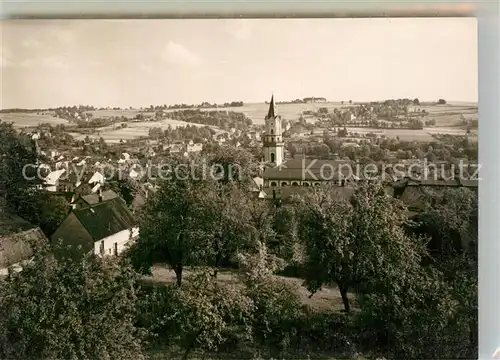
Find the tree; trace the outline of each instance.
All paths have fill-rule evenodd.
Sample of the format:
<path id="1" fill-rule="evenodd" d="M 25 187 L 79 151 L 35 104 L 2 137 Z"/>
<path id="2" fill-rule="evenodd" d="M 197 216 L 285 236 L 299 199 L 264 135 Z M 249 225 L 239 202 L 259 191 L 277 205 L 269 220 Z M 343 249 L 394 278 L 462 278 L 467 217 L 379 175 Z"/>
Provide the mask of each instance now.
<path id="1" fill-rule="evenodd" d="M 264 217 L 266 213 L 265 204 L 253 198 L 246 188 L 242 187 L 236 183 L 227 183 L 220 181 L 206 181 L 196 198 L 200 208 L 200 212 L 204 214 L 200 219 L 203 236 L 209 244 L 208 252 L 213 260 L 208 262 L 214 267 L 214 276 L 216 277 L 220 267 L 235 257 L 238 251 L 244 251 L 260 240 L 261 230 L 269 230 L 270 226 Z M 254 215 L 258 216 L 259 220 L 255 221 Z"/>
<path id="2" fill-rule="evenodd" d="M 20 273 L 11 273 L 6 280 L 0 280 L 0 358 L 39 359 L 106 359 L 118 357 L 122 359 L 144 359 L 142 352 L 144 333 L 134 326 L 133 319 L 137 299 L 136 276 L 127 264 L 120 266 L 112 260 L 104 260 L 91 255 L 77 261 L 73 258 L 52 256 L 54 245 L 45 244 L 35 248 L 33 261 L 26 265 Z"/>
<path id="3" fill-rule="evenodd" d="M 162 181 L 154 197 L 148 199 L 140 216 L 140 233 L 139 238 L 129 250 L 129 256 L 135 268 L 142 272 L 149 273 L 152 265 L 159 262 L 167 262 L 173 269 L 177 278 L 177 285 L 181 286 L 183 270 L 186 265 L 202 262 L 208 257 L 205 252 L 206 244 L 200 236 L 200 216 L 197 192 L 201 191 L 203 180 L 196 180 L 188 173 L 182 172 L 178 166 L 178 173 Z"/>
<path id="4" fill-rule="evenodd" d="M 208 164 L 215 170 L 215 178 L 219 178 L 225 182 L 233 181 L 237 181 L 241 183 L 251 184 L 252 178 L 257 175 L 258 164 L 252 154 L 246 150 L 238 147 L 230 146 L 222 146 L 215 143 L 212 148 L 204 147 L 202 154 L 206 156 L 208 160 Z"/>
<path id="5" fill-rule="evenodd" d="M 122 177 L 117 175 L 115 179 L 109 179 L 109 187 L 114 191 L 120 195 L 120 196 L 130 208 L 133 202 L 135 197 L 139 190 L 136 184 L 133 183 L 129 177 L 122 178 Z"/>
<path id="6" fill-rule="evenodd" d="M 50 195 L 43 191 L 43 177 L 48 173 L 40 168 L 41 159 L 37 153 L 35 143 L 27 134 L 17 134 L 13 126 L 0 121 L 0 198 L 4 199 L 8 208 L 17 215 L 42 229 L 47 236 L 51 236 L 53 232 L 67 214 L 69 210 L 69 204 L 62 198 Z"/>
<path id="7" fill-rule="evenodd" d="M 445 99 L 439 99 L 438 102 L 438 104 L 446 104 L 447 103 Z"/>
<path id="8" fill-rule="evenodd" d="M 351 289 L 358 293 L 370 292 L 377 288 L 370 284 L 375 279 L 381 279 L 399 269 L 404 270 L 408 255 L 419 259 L 418 242 L 406 236 L 401 226 L 406 220 L 404 205 L 397 200 L 388 196 L 380 184 L 366 184 L 360 186 L 354 193 L 352 200 L 338 199 L 331 186 L 322 187 L 297 199 L 297 214 L 300 214 L 299 233 L 306 249 L 306 283 L 313 294 L 324 284 L 337 283 L 347 313 L 350 309 L 347 293 Z"/>
<path id="9" fill-rule="evenodd" d="M 332 195 L 331 186 L 321 188 L 317 189 L 298 198 L 296 204 L 296 212 L 299 216 L 298 233 L 303 242 L 306 253 L 306 285 L 313 294 L 325 284 L 336 283 L 342 296 L 345 311 L 349 312 L 350 308 L 347 293 L 351 284 L 352 270 L 349 260 L 351 255 L 353 243 L 350 233 L 350 227 L 348 221 L 350 220 L 352 208 L 346 200 L 339 200 Z"/>
<path id="10" fill-rule="evenodd" d="M 207 269 L 202 268 L 188 277 L 186 284 L 171 291 L 167 299 L 168 309 L 160 319 L 160 323 L 166 330 L 166 335 L 184 350 L 183 359 L 187 359 L 192 351 L 198 349 L 203 351 L 216 350 L 234 336 L 235 329 L 239 336 L 248 339 L 251 335 L 250 320 L 254 310 L 253 301 L 245 293 L 243 289 L 239 288 L 219 285 Z"/>
<path id="11" fill-rule="evenodd" d="M 416 98 L 413 100 L 413 104 L 417 106 L 421 105 L 420 104 L 420 102 L 418 98 Z"/>

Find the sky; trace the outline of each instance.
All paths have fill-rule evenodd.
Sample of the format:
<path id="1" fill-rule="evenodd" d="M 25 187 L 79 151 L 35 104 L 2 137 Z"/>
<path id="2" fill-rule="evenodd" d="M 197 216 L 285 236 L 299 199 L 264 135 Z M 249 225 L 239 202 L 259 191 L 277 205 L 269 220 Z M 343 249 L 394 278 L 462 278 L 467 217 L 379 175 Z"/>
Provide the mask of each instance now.
<path id="1" fill-rule="evenodd" d="M 242 101 L 247 102 L 265 102 L 273 93 L 277 102 L 312 96 L 324 97 L 331 101 L 371 101 L 398 98 L 416 98 L 431 101 L 443 98 L 449 101 L 478 101 L 478 85 L 477 22 L 475 18 L 368 18 L 362 19 L 315 19 L 111 20 L 4 20 L 0 22 L 0 108 L 43 108 L 72 105 L 136 107 L 163 104 Z"/>

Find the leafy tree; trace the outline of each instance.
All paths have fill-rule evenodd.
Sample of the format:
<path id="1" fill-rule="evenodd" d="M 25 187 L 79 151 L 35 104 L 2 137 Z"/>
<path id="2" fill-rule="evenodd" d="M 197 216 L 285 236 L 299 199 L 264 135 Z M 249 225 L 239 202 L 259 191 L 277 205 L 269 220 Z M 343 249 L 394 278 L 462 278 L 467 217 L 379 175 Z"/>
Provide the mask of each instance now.
<path id="1" fill-rule="evenodd" d="M 252 331 L 254 339 L 264 344 L 275 346 L 282 349 L 289 348 L 297 334 L 300 326 L 298 321 L 303 313 L 300 299 L 296 285 L 283 279 L 276 278 L 273 274 L 283 269 L 285 265 L 284 261 L 269 253 L 265 243 L 259 242 L 253 252 L 242 253 L 238 255 L 239 262 L 240 276 L 246 289 L 245 294 L 253 301 L 254 309 L 252 316 Z"/>
<path id="2" fill-rule="evenodd" d="M 445 99 L 440 99 L 438 100 L 438 104 L 442 105 L 440 104 L 446 104 L 447 103 Z"/>
<path id="3" fill-rule="evenodd" d="M 137 185 L 132 182 L 130 178 L 126 177 L 122 178 L 121 176 L 116 176 L 116 179 L 110 179 L 109 185 L 111 189 L 117 193 L 125 200 L 126 204 L 130 207 L 132 204 L 136 194 L 139 191 Z"/>
<path id="4" fill-rule="evenodd" d="M 300 216 L 299 225 L 299 233 L 306 251 L 306 284 L 313 294 L 324 284 L 336 283 L 342 296 L 345 311 L 349 313 L 350 307 L 347 292 L 351 290 L 357 293 L 370 292 L 376 288 L 370 281 L 385 278 L 396 271 L 403 270 L 410 254 L 419 260 L 420 252 L 416 242 L 406 236 L 401 226 L 406 220 L 404 208 L 400 202 L 386 195 L 385 191 L 380 184 L 366 184 L 360 186 L 355 192 L 351 201 L 336 197 L 330 186 L 321 187 L 297 199 L 297 212 Z"/>
<path id="5" fill-rule="evenodd" d="M 207 258 L 206 250 L 206 243 L 202 242 L 200 234 L 200 221 L 201 216 L 197 193 L 203 187 L 203 181 L 195 179 L 184 172 L 180 171 L 169 179 L 162 181 L 154 197 L 149 198 L 142 210 L 139 221 L 141 231 L 138 239 L 129 250 L 129 255 L 135 268 L 142 272 L 149 273 L 152 265 L 159 262 L 166 262 L 172 267 L 176 274 L 177 284 L 181 286 L 183 270 L 185 266 Z"/>
<path id="6" fill-rule="evenodd" d="M 251 198 L 251 194 L 246 189 L 235 183 L 226 183 L 219 181 L 206 181 L 199 194 L 198 200 L 203 216 L 199 219 L 205 240 L 209 242 L 210 246 L 209 252 L 214 260 L 209 262 L 215 267 L 214 276 L 217 276 L 218 269 L 236 255 L 237 251 L 242 251 L 259 240 L 261 230 L 269 230 L 269 225 L 264 216 L 266 208 L 266 204 L 258 201 L 258 199 Z M 255 216 L 260 217 L 256 222 Z"/>
<path id="7" fill-rule="evenodd" d="M 35 144 L 27 134 L 18 134 L 12 125 L 0 121 L 0 198 L 5 199 L 8 208 L 16 214 L 35 225 L 39 226 L 47 236 L 51 235 L 69 211 L 69 204 L 62 198 L 47 194 L 43 189 L 43 178 L 48 173 L 40 167 L 41 160 L 37 152 Z"/>
<path id="8" fill-rule="evenodd" d="M 251 319 L 254 309 L 253 301 L 247 296 L 241 287 L 220 285 L 211 275 L 208 269 L 201 269 L 187 277 L 187 282 L 181 287 L 172 289 L 168 297 L 168 309 L 159 320 L 159 325 L 165 329 L 165 333 L 169 338 L 170 343 L 177 344 L 184 350 L 183 359 L 187 359 L 193 350 L 216 351 L 225 343 L 231 340 L 235 331 L 242 340 L 249 339 L 251 335 Z"/>
<path id="9" fill-rule="evenodd" d="M 34 260 L 25 266 L 21 272 L 11 274 L 6 280 L 0 280 L 0 358 L 37 359 L 105 359 L 118 357 L 122 359 L 141 359 L 144 333 L 133 324 L 136 302 L 135 273 L 126 265 L 120 266 L 112 260 L 103 260 L 92 255 L 75 262 L 75 258 L 55 257 L 51 254 L 55 247 L 47 244 L 35 247 Z"/>

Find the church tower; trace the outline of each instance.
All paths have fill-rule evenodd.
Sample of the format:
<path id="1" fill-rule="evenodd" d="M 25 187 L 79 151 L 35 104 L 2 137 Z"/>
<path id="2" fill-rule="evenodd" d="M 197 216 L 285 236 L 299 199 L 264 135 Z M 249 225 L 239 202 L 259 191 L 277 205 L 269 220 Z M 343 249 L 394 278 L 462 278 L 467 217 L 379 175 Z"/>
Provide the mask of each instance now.
<path id="1" fill-rule="evenodd" d="M 263 145 L 264 159 L 266 163 L 270 163 L 278 167 L 283 162 L 284 156 L 284 144 L 282 136 L 282 121 L 280 116 L 275 115 L 274 102 L 274 96 L 272 96 L 269 106 L 268 114 L 265 118 L 265 132 L 263 136 Z"/>

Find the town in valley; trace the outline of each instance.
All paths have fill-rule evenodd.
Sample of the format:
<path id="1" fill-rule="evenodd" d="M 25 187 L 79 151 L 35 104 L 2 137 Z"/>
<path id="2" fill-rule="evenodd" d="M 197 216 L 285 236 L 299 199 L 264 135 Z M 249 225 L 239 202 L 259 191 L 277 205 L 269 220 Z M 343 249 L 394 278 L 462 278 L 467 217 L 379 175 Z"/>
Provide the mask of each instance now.
<path id="1" fill-rule="evenodd" d="M 409 74 L 406 80 L 375 73 L 390 70 L 374 56 L 365 60 L 353 34 L 335 45 L 353 52 L 321 50 L 334 62 L 346 57 L 345 68 L 325 67 L 325 78 L 293 85 L 284 78 L 297 78 L 298 64 L 314 64 L 316 54 L 305 61 L 303 54 L 314 42 L 293 49 L 294 37 L 318 25 L 317 37 L 328 37 L 330 22 L 315 19 L 296 21 L 278 49 L 290 48 L 290 55 L 267 56 L 280 36 L 270 30 L 278 20 L 237 20 L 192 26 L 200 40 L 209 32 L 232 39 L 234 44 L 216 44 L 212 54 L 203 41 L 189 40 L 189 31 L 180 30 L 177 39 L 165 42 L 158 71 L 166 70 L 193 83 L 173 85 L 151 70 L 157 65 L 138 50 L 120 64 L 117 55 L 141 42 L 147 44 L 146 30 L 172 21 L 109 21 L 100 20 L 103 31 L 92 30 L 86 21 L 45 21 L 47 26 L 21 21 L 3 25 L 2 54 L 3 99 L 0 114 L 0 359 L 223 359 L 322 358 L 326 359 L 477 358 L 478 334 L 477 295 L 478 191 L 479 183 L 477 78 L 477 68 L 470 64 L 460 75 L 445 72 L 444 60 L 453 51 L 463 67 L 465 53 L 477 58 L 476 23 L 467 19 L 442 19 L 380 19 L 380 25 L 349 25 L 353 32 L 396 34 L 404 22 L 415 21 L 406 37 L 412 41 L 428 33 L 427 28 L 456 27 L 458 35 L 447 32 L 418 50 L 412 44 L 406 49 L 416 55 L 434 48 L 424 69 L 440 68 L 440 74 L 429 75 L 410 67 L 391 71 Z M 224 69 L 224 62 L 253 41 L 263 47 L 240 56 L 248 58 L 248 78 L 214 81 L 204 73 Z M 402 39 L 392 34 L 385 46 L 394 49 L 384 62 L 409 60 Z M 152 90 L 139 91 L 131 86 L 139 75 L 149 77 Z M 58 45 L 63 57 L 78 51 L 80 70 L 57 57 Z M 357 81 L 349 67 L 358 66 L 367 82 Z M 103 60 L 90 62 L 98 40 Z M 198 57 L 180 44 L 181 37 L 198 50 Z M 77 86 L 94 80 L 86 98 Z M 128 93 L 152 104 L 127 103 Z M 107 58 L 112 66 L 93 77 Z M 77 81 L 66 90 L 61 88 L 72 75 Z M 40 28 L 33 38 L 20 30 Z M 116 39 L 121 33 L 130 35 L 129 44 Z M 369 51 L 386 54 L 381 48 L 366 44 Z M 14 81 L 14 74 L 27 73 L 26 80 Z M 53 52 L 36 63 L 36 55 L 49 51 Z M 61 97 L 50 103 L 47 93 Z M 370 80 L 365 68 L 372 69 L 374 80 Z M 247 71 L 239 66 L 224 71 Z M 54 105 L 77 98 L 80 102 Z M 120 68 L 138 69 L 135 75 Z M 212 57 L 210 61 L 200 55 L 204 51 Z M 467 45 L 459 37 L 467 33 Z"/>

